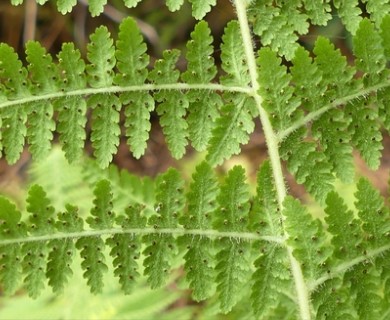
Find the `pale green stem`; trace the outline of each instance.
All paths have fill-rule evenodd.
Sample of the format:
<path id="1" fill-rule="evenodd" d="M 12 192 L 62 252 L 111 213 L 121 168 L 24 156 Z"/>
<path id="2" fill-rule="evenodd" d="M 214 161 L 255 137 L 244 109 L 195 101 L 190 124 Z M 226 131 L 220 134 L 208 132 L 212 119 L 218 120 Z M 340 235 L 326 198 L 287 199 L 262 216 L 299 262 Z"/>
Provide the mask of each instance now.
<path id="1" fill-rule="evenodd" d="M 315 120 L 319 118 L 320 116 L 328 111 L 341 105 L 344 105 L 352 101 L 363 97 L 364 98 L 372 92 L 376 92 L 380 90 L 390 86 L 390 79 L 373 86 L 365 88 L 361 88 L 354 93 L 347 96 L 336 99 L 332 102 L 313 112 L 308 113 L 306 116 L 292 124 L 292 125 L 279 133 L 278 136 L 279 141 L 283 140 L 292 133 L 299 128 L 306 125 Z"/>
<path id="2" fill-rule="evenodd" d="M 121 234 L 127 234 L 130 236 L 154 234 L 178 236 L 182 235 L 195 236 L 201 236 L 209 238 L 227 238 L 234 239 L 238 241 L 252 241 L 257 240 L 272 242 L 280 244 L 283 244 L 284 240 L 282 237 L 270 236 L 261 236 L 256 233 L 234 232 L 222 232 L 214 230 L 187 229 L 181 228 L 134 228 L 128 229 L 110 228 L 112 229 L 94 230 L 86 230 L 66 233 L 62 232 L 42 235 L 30 235 L 27 237 L 16 238 L 12 239 L 0 240 L 0 246 L 25 243 L 28 242 L 38 242 L 55 240 L 60 239 L 76 239 L 85 237 L 102 236 Z"/>
<path id="3" fill-rule="evenodd" d="M 15 100 L 0 101 L 0 109 L 3 108 L 15 105 L 20 105 L 35 102 L 55 99 L 72 96 L 85 96 L 97 94 L 107 94 L 112 93 L 133 92 L 148 91 L 171 90 L 200 90 L 228 92 L 250 93 L 252 89 L 251 88 L 247 88 L 235 86 L 226 86 L 218 84 L 208 83 L 210 84 L 196 84 L 176 83 L 174 84 L 146 84 L 122 87 L 118 86 L 105 87 L 101 88 L 87 88 L 68 91 L 61 91 L 39 95 L 33 95 Z"/>
<path id="4" fill-rule="evenodd" d="M 283 202 L 287 193 L 279 153 L 279 149 L 278 140 L 273 129 L 267 113 L 262 106 L 262 99 L 258 92 L 259 86 L 256 61 L 252 39 L 248 21 L 246 9 L 248 2 L 247 0 L 234 0 L 242 37 L 252 85 L 254 93 L 253 94 L 259 112 L 270 159 L 278 199 L 278 203 L 281 214 L 283 211 Z M 299 262 L 294 258 L 292 248 L 286 244 L 286 247 L 290 262 L 292 274 L 294 279 L 301 320 L 311 320 L 310 306 L 310 302 L 307 288 Z M 288 234 L 284 231 L 286 238 L 288 238 Z"/>
<path id="5" fill-rule="evenodd" d="M 386 245 L 376 249 L 367 251 L 367 254 L 355 258 L 351 260 L 341 264 L 337 266 L 332 270 L 328 273 L 312 282 L 308 286 L 310 291 L 314 291 L 326 281 L 332 278 L 337 277 L 341 274 L 343 274 L 354 266 L 363 262 L 366 260 L 370 260 L 375 257 L 381 255 L 386 251 L 390 250 L 390 245 Z"/>

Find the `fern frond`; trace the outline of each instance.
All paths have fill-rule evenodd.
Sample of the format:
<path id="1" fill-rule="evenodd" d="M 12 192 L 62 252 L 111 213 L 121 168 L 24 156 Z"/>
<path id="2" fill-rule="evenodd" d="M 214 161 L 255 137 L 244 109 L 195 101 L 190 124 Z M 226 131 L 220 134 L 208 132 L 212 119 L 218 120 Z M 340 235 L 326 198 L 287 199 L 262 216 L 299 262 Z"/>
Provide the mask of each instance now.
<path id="1" fill-rule="evenodd" d="M 280 301 L 280 294 L 289 290 L 289 284 L 288 280 L 289 276 L 288 263 L 286 259 L 286 255 L 285 248 L 277 244 L 265 243 L 261 243 L 255 242 L 255 248 L 261 247 L 261 255 L 254 263 L 256 270 L 251 277 L 253 281 L 251 299 L 253 310 L 256 317 L 265 317 L 269 311 L 272 314 L 273 309 L 276 309 Z M 279 211 L 276 198 L 277 199 L 270 163 L 267 161 L 262 164 L 257 176 L 257 191 L 253 206 L 251 210 L 251 224 L 253 229 L 260 234 L 271 235 L 283 234 Z"/>
<path id="2" fill-rule="evenodd" d="M 358 319 L 358 316 L 351 302 L 351 299 L 349 291 L 347 287 L 343 285 L 342 280 L 336 278 L 327 281 L 322 287 L 321 289 L 313 293 L 313 303 L 315 307 L 316 311 L 316 318 L 321 320 L 330 319 L 342 319 L 351 320 Z"/>
<path id="3" fill-rule="evenodd" d="M 254 33 L 261 37 L 263 45 L 270 46 L 272 50 L 278 52 L 282 55 L 285 55 L 287 59 L 291 59 L 298 46 L 297 43 L 298 35 L 307 34 L 309 25 L 307 21 L 309 17 L 306 13 L 300 11 L 301 1 L 297 0 L 289 1 L 281 1 L 277 3 L 271 0 L 257 0 L 252 1 L 248 9 L 250 19 L 253 20 L 253 29 Z M 313 17 L 313 19 L 321 18 L 319 22 L 324 23 L 326 19 L 330 20 L 330 15 L 326 13 L 328 5 L 325 2 L 325 7 L 323 11 L 320 6 L 317 5 L 313 13 L 319 13 L 318 17 Z"/>
<path id="4" fill-rule="evenodd" d="M 219 251 L 216 256 L 217 262 L 215 269 L 218 274 L 216 279 L 221 311 L 225 313 L 231 310 L 238 300 L 241 286 L 248 280 L 248 274 L 250 263 L 249 259 L 250 247 L 248 242 L 240 242 L 226 238 L 220 240 L 218 244 Z M 214 223 L 216 229 L 222 231 L 227 231 L 242 232 L 246 230 L 248 222 L 247 216 L 250 208 L 248 187 L 245 183 L 245 170 L 241 167 L 235 166 L 228 174 L 217 198 L 219 207 L 216 211 L 216 217 Z"/>
<path id="5" fill-rule="evenodd" d="M 24 281 L 25 286 L 30 296 L 36 298 L 44 287 L 45 275 L 46 257 L 48 253 L 48 248 L 37 243 L 33 242 L 23 244 L 22 250 L 25 255 L 22 263 L 25 276 Z M 28 205 L 27 210 L 30 214 L 28 227 L 31 234 L 34 235 L 50 234 L 55 231 L 53 215 L 54 217 L 54 209 L 50 204 L 50 202 L 42 188 L 38 185 L 34 185 L 30 189 L 27 201 Z"/>
<path id="6" fill-rule="evenodd" d="M 83 260 L 81 265 L 83 270 L 85 270 L 84 275 L 90 288 L 92 293 L 97 293 L 101 292 L 103 285 L 103 274 L 109 270 L 105 262 L 105 257 L 103 253 L 105 246 L 103 239 L 99 237 L 84 237 L 77 240 L 76 247 L 80 250 L 80 254 Z M 110 184 L 108 180 L 101 180 L 96 186 L 94 192 L 95 198 L 94 203 L 95 207 L 91 211 L 91 216 L 87 218 L 87 222 L 91 228 L 96 230 L 101 229 L 109 229 L 114 224 L 114 214 L 112 210 L 112 196 Z"/>
<path id="7" fill-rule="evenodd" d="M 205 161 L 197 167 L 195 172 L 192 177 L 193 181 L 190 186 L 190 191 L 187 195 L 188 209 L 187 214 L 181 217 L 179 221 L 186 229 L 210 229 L 212 221 L 213 214 L 217 207 L 216 199 L 217 195 L 217 181 L 209 165 Z M 187 279 L 191 288 L 193 289 L 192 294 L 195 300 L 203 300 L 209 297 L 213 289 L 214 272 L 213 269 L 213 257 L 210 252 L 210 247 L 212 246 L 212 242 L 209 238 L 200 236 L 192 236 L 188 235 L 183 237 L 180 241 L 188 250 L 184 257 L 185 261 L 184 267 L 187 274 Z"/>
<path id="8" fill-rule="evenodd" d="M 185 205 L 183 189 L 183 182 L 178 171 L 171 169 L 164 174 L 160 175 L 156 183 L 156 188 L 157 192 L 156 197 L 157 205 L 155 209 L 156 214 L 148 219 L 148 224 L 156 229 L 163 228 L 175 228 L 177 225 L 178 215 Z M 148 257 L 144 261 L 145 270 L 144 273 L 148 278 L 148 282 L 152 288 L 156 288 L 160 287 L 165 283 L 168 273 L 173 255 L 177 252 L 176 244 L 172 235 L 164 235 L 152 234 L 145 237 L 148 245 L 143 254 Z"/>
<path id="9" fill-rule="evenodd" d="M 115 268 L 114 274 L 118 277 L 121 287 L 125 294 L 130 294 L 132 291 L 136 282 L 140 275 L 138 271 L 139 267 L 137 261 L 141 254 L 141 246 L 142 242 L 141 236 L 137 235 L 130 237 L 125 234 L 117 234 L 107 240 L 107 244 L 111 247 L 110 255 L 114 258 L 113 265 Z M 141 213 L 144 208 L 140 205 L 133 206 L 130 206 L 125 209 L 126 217 L 122 216 L 118 217 L 117 222 L 123 229 L 140 228 L 144 228 L 146 224 L 146 217 L 141 215 Z"/>
<path id="10" fill-rule="evenodd" d="M 390 36 L 387 30 L 389 30 L 390 24 L 390 15 L 388 15 L 384 17 L 381 25 L 381 30 L 380 34 L 382 41 L 386 58 L 388 61 L 390 58 Z"/>
<path id="11" fill-rule="evenodd" d="M 208 150 L 207 160 L 213 165 L 218 165 L 231 156 L 240 152 L 240 145 L 249 142 L 249 134 L 253 132 L 255 126 L 253 119 L 257 112 L 256 107 L 252 98 L 241 95 L 232 95 L 225 105 L 222 108 L 220 117 L 216 121 L 215 127 L 212 133 Z"/>
<path id="12" fill-rule="evenodd" d="M 87 107 L 86 102 L 82 96 L 66 96 L 55 101 L 55 107 L 58 112 L 58 122 L 57 129 L 60 135 L 59 139 L 62 144 L 65 155 L 70 163 L 74 162 L 81 156 L 86 136 L 84 128 L 86 123 L 86 111 Z M 65 92 L 84 88 L 86 86 L 85 65 L 84 61 L 81 59 L 81 55 L 79 51 L 75 49 L 73 44 L 64 44 L 61 51 L 58 56 L 59 61 L 60 83 L 61 89 Z"/>
<path id="13" fill-rule="evenodd" d="M 341 19 L 346 27 L 347 30 L 353 34 L 355 34 L 361 20 L 362 20 L 361 16 L 362 12 L 359 6 L 359 0 L 334 0 L 334 5 L 338 12 L 338 14 Z"/>
<path id="14" fill-rule="evenodd" d="M 92 134 L 91 139 L 94 149 L 94 153 L 98 162 L 103 168 L 107 167 L 112 160 L 112 154 L 116 153 L 119 142 L 120 129 L 119 124 L 119 113 L 121 105 L 117 96 L 110 94 L 98 94 L 88 98 L 88 104 L 93 110 L 92 116 L 93 120 L 92 125 Z M 113 68 L 116 62 L 115 57 L 115 50 L 112 40 L 106 27 L 99 27 L 91 37 L 91 41 L 87 48 L 88 50 L 88 60 L 92 63 L 86 66 L 88 84 L 93 88 L 98 88 L 110 86 L 113 82 L 114 75 Z"/>
<path id="15" fill-rule="evenodd" d="M 332 169 L 338 179 L 346 183 L 352 183 L 355 174 L 353 166 L 353 155 L 352 153 L 353 149 L 350 144 L 352 138 L 348 130 L 349 121 L 344 116 L 341 110 L 337 109 L 333 109 L 326 113 L 313 123 L 312 128 L 312 134 L 314 138 L 317 138 L 323 148 L 323 151 L 326 157 L 326 161 L 332 165 Z"/>
<path id="16" fill-rule="evenodd" d="M 55 239 L 50 242 L 51 251 L 49 253 L 48 258 L 46 275 L 48 279 L 48 285 L 52 288 L 54 293 L 59 293 L 63 291 L 65 286 L 68 282 L 73 273 L 71 269 L 71 265 L 75 255 L 76 251 L 75 245 L 73 241 L 69 239 L 61 240 L 63 239 Z M 63 232 L 80 232 L 83 228 L 83 220 L 78 215 L 78 208 L 71 205 L 66 205 L 66 211 L 58 214 L 58 219 L 55 224 L 58 231 Z"/>
<path id="17" fill-rule="evenodd" d="M 23 98 L 30 96 L 29 88 L 29 84 L 26 79 L 27 77 L 27 70 L 22 65 L 17 55 L 12 48 L 2 42 L 0 45 L 0 78 L 2 81 L 7 99 L 12 100 Z M 12 164 L 18 160 L 24 144 L 24 139 L 27 131 L 25 124 L 27 117 L 26 111 L 24 110 L 23 106 L 13 106 L 2 110 L 1 114 L 3 125 L 2 140 L 3 138 L 3 146 L 7 161 Z"/>
<path id="18" fill-rule="evenodd" d="M 378 191 L 365 179 L 361 179 L 357 185 L 357 191 L 355 195 L 358 201 L 355 204 L 359 217 L 363 221 L 362 228 L 366 234 L 369 246 L 377 247 L 379 245 L 383 245 L 387 243 L 385 236 L 390 230 L 390 222 L 386 218 L 388 215 L 388 209 L 384 207 L 384 202 Z"/>
<path id="19" fill-rule="evenodd" d="M 390 3 L 387 2 L 389 1 L 383 0 L 376 1 L 374 0 L 363 0 L 364 3 L 366 3 L 366 7 L 367 11 L 371 14 L 371 19 L 378 25 L 380 25 L 384 17 L 390 13 Z"/>
<path id="20" fill-rule="evenodd" d="M 359 246 L 361 237 L 360 222 L 354 217 L 354 213 L 348 209 L 343 200 L 334 190 L 328 194 L 326 201 L 326 210 L 325 208 L 326 215 L 325 220 L 328 225 L 328 230 L 332 235 L 331 241 L 334 247 L 334 255 L 339 259 L 349 260 L 355 258 L 359 253 Z M 355 243 L 351 246 L 351 239 L 356 239 Z"/>
<path id="21" fill-rule="evenodd" d="M 325 271 L 329 268 L 329 259 L 332 254 L 333 249 L 327 245 L 327 238 L 321 222 L 317 219 L 313 219 L 304 207 L 300 203 L 299 201 L 288 196 L 285 201 L 283 214 L 286 218 L 284 225 L 289 237 L 288 242 L 293 249 L 293 254 L 301 263 L 304 275 L 310 280 L 316 279 Z"/>
<path id="22" fill-rule="evenodd" d="M 210 11 L 212 7 L 216 5 L 216 0 L 188 0 L 192 5 L 192 14 L 195 19 L 200 20 Z M 93 17 L 99 16 L 104 10 L 104 8 L 107 4 L 107 0 L 88 0 L 88 8 L 91 15 Z M 64 14 L 71 12 L 76 5 L 78 0 L 55 0 L 57 7 L 58 11 Z M 179 10 L 183 4 L 184 0 L 165 0 L 167 6 L 169 10 L 173 12 Z M 128 8 L 132 8 L 136 7 L 142 0 L 122 0 L 124 5 Z M 22 4 L 24 0 L 11 0 L 11 5 L 18 5 Z M 49 0 L 35 0 L 38 4 L 43 5 Z"/>
<path id="23" fill-rule="evenodd" d="M 160 117 L 160 122 L 164 133 L 166 137 L 167 144 L 174 158 L 180 159 L 185 153 L 185 148 L 187 144 L 188 129 L 188 125 L 184 118 L 189 104 L 185 94 L 179 91 L 170 92 L 166 90 L 162 90 L 159 92 L 155 93 L 154 98 L 160 103 L 157 107 L 157 112 Z M 156 84 L 173 84 L 179 81 L 180 72 L 176 69 L 175 65 L 179 57 L 180 52 L 177 50 L 164 51 L 163 59 L 156 61 L 155 67 L 148 77 Z"/>
<path id="24" fill-rule="evenodd" d="M 134 19 L 128 17 L 120 24 L 117 45 L 116 57 L 118 61 L 117 66 L 119 73 L 115 77 L 114 82 L 120 86 L 135 85 L 140 85 L 144 83 L 149 73 L 146 68 L 149 63 L 149 58 L 146 53 L 147 48 L 145 44 Z M 125 123 L 127 141 L 131 151 L 136 158 L 140 158 L 143 154 L 146 148 L 146 141 L 148 140 L 150 128 L 150 113 L 154 108 L 154 99 L 146 92 L 125 92 L 120 95 L 120 102 L 125 105 L 125 114 L 126 118 Z"/>
<path id="25" fill-rule="evenodd" d="M 376 30 L 374 26 L 368 19 L 361 20 L 361 22 L 354 38 L 353 39 L 354 46 L 353 47 L 354 54 L 356 58 L 355 62 L 357 69 L 365 73 L 363 80 L 366 86 L 377 84 L 385 79 L 383 70 L 386 68 L 386 60 L 384 52 L 384 48 L 382 45 L 382 40 L 378 30 Z"/>
<path id="26" fill-rule="evenodd" d="M 186 94 L 189 101 L 189 113 L 187 119 L 190 139 L 194 148 L 199 151 L 205 150 L 211 135 L 211 132 L 214 126 L 214 122 L 218 115 L 218 109 L 222 102 L 221 97 L 215 92 L 207 90 L 201 90 L 197 91 L 191 91 Z M 188 62 L 187 69 L 182 75 L 182 79 L 187 83 L 202 83 L 206 84 L 211 82 L 215 77 L 217 72 L 212 55 L 214 51 L 212 44 L 213 39 L 210 35 L 210 30 L 206 22 L 202 21 L 196 25 L 194 30 L 191 34 L 191 39 L 187 44 L 187 49 L 186 58 Z"/>
<path id="27" fill-rule="evenodd" d="M 192 5 L 192 13 L 194 18 L 198 20 L 202 19 L 209 11 L 210 13 L 211 8 L 216 5 L 217 0 L 189 0 L 189 1 Z"/>
<path id="28" fill-rule="evenodd" d="M 254 124 L 253 119 L 258 113 L 252 97 L 240 94 L 226 93 L 223 98 L 226 102 L 221 111 L 221 116 L 217 118 L 215 126 L 213 130 L 208 151 L 207 160 L 213 165 L 221 164 L 223 160 L 239 153 L 240 149 L 240 144 L 246 144 L 249 140 L 249 134 L 253 132 L 254 128 Z M 221 77 L 221 83 L 225 85 L 242 86 L 248 86 L 250 79 L 249 70 L 246 61 L 246 56 L 243 46 L 241 33 L 237 21 L 230 21 L 227 26 L 222 40 L 221 51 L 222 69 L 227 73 Z"/>
<path id="29" fill-rule="evenodd" d="M 268 112 L 271 115 L 273 127 L 277 130 L 282 130 L 286 128 L 290 125 L 292 116 L 295 110 L 299 105 L 299 100 L 294 97 L 293 94 L 294 90 L 290 85 L 291 75 L 286 72 L 286 67 L 281 65 L 281 59 L 277 57 L 275 53 L 268 48 L 264 48 L 260 50 L 258 60 L 260 77 L 259 75 L 260 93 L 264 100 L 263 106 Z"/>
<path id="30" fill-rule="evenodd" d="M 0 270 L 0 277 L 3 288 L 7 294 L 13 294 L 18 287 L 22 273 L 22 266 L 20 262 L 23 258 L 22 245 L 17 243 L 6 246 L 2 246 L 0 260 L 1 265 Z M 1 239 L 25 238 L 27 235 L 26 225 L 21 221 L 21 213 L 17 210 L 15 205 L 11 203 L 8 199 L 0 196 L 0 233 Z"/>
<path id="31" fill-rule="evenodd" d="M 318 152 L 317 149 L 316 144 L 310 141 L 303 141 L 304 137 L 306 133 L 303 127 L 292 134 L 285 140 L 281 143 L 281 157 L 287 161 L 287 167 L 290 172 L 294 174 L 297 182 L 305 185 L 307 189 L 318 201 L 322 202 L 325 200 L 327 193 L 333 189 L 332 185 L 334 178 L 331 172 L 332 170 L 332 165 L 327 160 L 325 154 Z"/>

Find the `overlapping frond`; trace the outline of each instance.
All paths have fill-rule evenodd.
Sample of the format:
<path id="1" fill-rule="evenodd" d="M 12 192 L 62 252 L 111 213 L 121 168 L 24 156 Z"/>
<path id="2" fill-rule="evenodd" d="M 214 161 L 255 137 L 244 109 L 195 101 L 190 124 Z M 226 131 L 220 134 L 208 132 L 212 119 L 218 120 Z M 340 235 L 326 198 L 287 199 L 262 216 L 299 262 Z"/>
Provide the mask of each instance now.
<path id="1" fill-rule="evenodd" d="M 216 0 L 189 0 L 192 6 L 192 13 L 193 17 L 199 20 L 203 18 L 211 9 L 212 7 L 216 5 Z M 98 16 L 103 13 L 106 5 L 108 5 L 107 0 L 88 0 L 88 9 L 92 17 L 93 16 Z M 77 4 L 77 0 L 56 0 L 52 2 L 56 3 L 58 11 L 64 14 L 71 12 Z M 165 0 L 167 8 L 171 11 L 176 11 L 180 9 L 184 2 L 184 0 Z M 137 6 L 142 0 L 122 0 L 123 4 L 128 8 L 133 8 Z M 10 0 L 11 4 L 15 5 L 19 5 L 23 4 L 24 0 Z M 34 0 L 40 5 L 44 4 L 49 0 Z"/>
<path id="2" fill-rule="evenodd" d="M 9 46 L 3 44 L 0 51 L 2 90 L 1 117 L 4 128 L 2 132 L 2 143 L 5 155 L 10 163 L 14 163 L 21 153 L 26 135 L 34 158 L 42 158 L 48 153 L 56 122 L 60 140 L 68 160 L 72 163 L 79 158 L 85 142 L 86 113 L 88 108 L 92 108 L 91 127 L 91 138 L 94 156 L 101 167 L 107 167 L 116 153 L 121 132 L 119 125 L 120 113 L 123 105 L 125 133 L 130 150 L 135 158 L 140 158 L 146 151 L 151 126 L 150 113 L 155 107 L 169 148 L 173 157 L 180 158 L 184 155 L 189 139 L 199 152 L 208 148 L 210 162 L 214 165 L 220 164 L 223 160 L 240 151 L 240 145 L 247 143 L 254 128 L 253 118 L 257 113 L 253 99 L 244 92 L 250 90 L 250 79 L 238 24 L 235 20 L 227 26 L 222 47 L 222 67 L 225 71 L 220 84 L 212 83 L 217 72 L 212 55 L 214 51 L 209 27 L 204 21 L 197 24 L 187 45 L 186 57 L 188 61 L 187 70 L 181 74 L 176 65 L 181 53 L 177 49 L 165 51 L 162 59 L 157 60 L 152 70 L 148 71 L 149 61 L 146 45 L 134 19 L 128 17 L 120 24 L 118 38 L 115 44 L 106 27 L 99 27 L 91 36 L 87 49 L 87 61 L 81 59 L 79 51 L 70 44 L 64 44 L 62 50 L 58 55 L 58 64 L 55 64 L 38 42 L 27 44 L 27 69 L 23 67 L 17 56 Z"/>
<path id="3" fill-rule="evenodd" d="M 203 163 L 198 166 L 186 198 L 184 191 L 184 181 L 176 170 L 172 169 L 158 177 L 156 183 L 156 198 L 154 202 L 154 214 L 150 215 L 145 209 L 147 205 L 128 199 L 129 205 L 121 212 L 114 212 L 114 189 L 108 180 L 100 180 L 95 185 L 93 207 L 84 220 L 75 206 L 67 205 L 65 211 L 57 214 L 42 188 L 36 185 L 31 188 L 27 201 L 29 217 L 26 221 L 12 203 L 4 198 L 0 198 L 0 229 L 1 235 L 0 242 L 1 262 L 0 275 L 5 291 L 11 293 L 18 288 L 21 278 L 31 296 L 36 297 L 47 281 L 55 292 L 61 292 L 72 274 L 72 262 L 78 251 L 82 259 L 81 267 L 88 285 L 93 293 L 101 292 L 104 282 L 104 275 L 109 269 L 107 254 L 112 256 L 113 271 L 125 293 L 129 293 L 142 272 L 137 260 L 143 255 L 144 274 L 152 288 L 163 286 L 170 272 L 179 252 L 183 253 L 189 286 L 197 300 L 204 300 L 214 293 L 213 283 L 217 282 L 217 289 L 222 311 L 228 312 L 238 300 L 240 288 L 249 278 L 249 269 L 252 263 L 250 240 L 263 241 L 261 235 L 251 232 L 248 226 L 251 195 L 245 182 L 245 170 L 241 167 L 236 167 L 229 172 L 224 182 L 219 184 L 209 164 Z M 277 233 L 268 236 L 278 237 Z"/>
<path id="4" fill-rule="evenodd" d="M 258 61 L 260 73 L 259 82 L 261 86 L 259 92 L 264 99 L 263 106 L 271 116 L 271 121 L 281 140 L 280 154 L 283 159 L 287 161 L 287 167 L 295 176 L 298 183 L 304 184 L 309 192 L 322 203 L 333 186 L 334 176 L 347 183 L 352 182 L 354 175 L 352 150 L 357 149 L 369 167 L 374 169 L 378 168 L 383 147 L 381 128 L 383 123 L 388 128 L 389 119 L 386 106 L 389 100 L 389 70 L 386 66 L 387 60 L 386 51 L 388 46 L 384 30 L 387 20 L 383 18 L 383 24 L 380 29 L 367 19 L 363 19 L 358 27 L 354 41 L 355 66 L 349 66 L 345 58 L 326 38 L 318 37 L 313 50 L 315 55 L 312 59 L 308 51 L 298 47 L 289 72 L 274 52 L 267 48 L 260 49 Z"/>

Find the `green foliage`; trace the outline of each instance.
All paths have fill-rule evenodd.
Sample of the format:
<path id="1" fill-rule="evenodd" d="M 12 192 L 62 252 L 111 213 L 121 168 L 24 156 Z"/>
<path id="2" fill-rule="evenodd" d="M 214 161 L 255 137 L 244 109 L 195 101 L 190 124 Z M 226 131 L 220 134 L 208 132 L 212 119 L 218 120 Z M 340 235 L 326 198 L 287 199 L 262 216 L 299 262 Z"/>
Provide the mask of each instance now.
<path id="1" fill-rule="evenodd" d="M 211 136 L 211 132 L 214 126 L 214 122 L 218 115 L 218 107 L 222 104 L 221 97 L 215 92 L 207 90 L 200 90 L 198 91 L 192 91 L 188 92 L 187 96 L 189 103 L 189 114 L 187 119 L 190 139 L 194 148 L 199 151 L 203 151 L 207 148 L 207 144 Z M 209 83 L 215 78 L 217 71 L 214 60 L 212 56 L 214 50 L 212 44 L 213 39 L 210 35 L 210 30 L 206 22 L 202 21 L 196 25 L 194 30 L 191 34 L 192 41 L 187 42 L 187 50 L 186 57 L 188 62 L 187 69 L 182 75 L 182 79 L 188 83 Z"/>
<path id="2" fill-rule="evenodd" d="M 122 292 L 130 296 L 144 280 L 151 288 L 160 290 L 171 281 L 172 270 L 178 270 L 179 286 L 188 287 L 194 300 L 205 301 L 204 317 L 220 313 L 258 319 L 385 319 L 389 314 L 390 270 L 388 264 L 390 245 L 389 207 L 378 192 L 364 177 L 357 182 L 354 207 L 349 208 L 337 190 L 336 181 L 352 184 L 358 174 L 354 162 L 355 150 L 371 170 L 381 165 L 382 138 L 390 128 L 390 73 L 389 2 L 369 0 L 299 1 L 233 0 L 238 20 L 228 21 L 220 39 L 214 39 L 209 24 L 202 20 L 196 24 L 185 46 L 185 52 L 172 48 L 152 57 L 135 18 L 126 18 L 120 23 L 117 39 L 113 39 L 107 27 L 100 25 L 90 37 L 85 58 L 72 43 L 65 43 L 55 58 L 38 42 L 27 42 L 25 55 L 18 56 L 8 44 L 0 43 L 0 147 L 8 163 L 13 164 L 19 159 L 26 142 L 34 160 L 46 160 L 39 169 L 30 169 L 36 182 L 28 192 L 26 210 L 19 210 L 7 197 L 0 197 L 0 283 L 2 292 L 13 295 L 20 286 L 34 299 L 43 293 L 46 284 L 57 294 L 65 291 L 74 274 L 82 272 L 92 294 L 102 293 L 107 277 L 115 277 Z M 110 164 L 117 152 L 123 129 L 131 155 L 138 159 L 147 152 L 152 113 L 158 119 L 172 158 L 182 159 L 191 147 L 205 153 L 186 187 L 187 170 L 168 169 L 155 179 L 137 177 Z M 245 170 L 237 165 L 225 174 L 223 164 L 249 143 L 258 116 L 270 157 L 262 163 L 257 175 L 256 194 L 252 195 Z M 326 37 L 318 37 L 311 52 L 297 42 L 315 26 L 324 26 L 337 14 L 352 36 L 353 51 L 347 56 Z M 314 211 L 290 195 L 283 166 L 320 206 Z M 216 5 L 216 1 L 190 0 L 192 16 L 199 21 Z M 79 164 L 71 170 L 50 148 L 58 139 L 68 162 Z M 91 0 L 88 7 L 92 16 L 103 13 L 107 0 Z M 58 11 L 65 13 L 71 11 L 77 0 L 57 0 Z M 88 136 L 95 160 L 84 161 L 82 154 Z M 166 0 L 168 10 L 177 11 L 184 5 L 184 0 Z M 141 0 L 125 0 L 111 4 L 135 8 Z M 56 186 L 64 178 L 70 183 Z"/>
<path id="3" fill-rule="evenodd" d="M 181 217 L 180 222 L 185 229 L 202 230 L 211 229 L 212 216 L 217 206 L 216 200 L 217 194 L 217 181 L 209 165 L 205 161 L 197 167 L 195 172 L 192 177 L 193 181 L 187 194 L 188 210 L 188 214 Z M 184 257 L 185 261 L 184 266 L 192 293 L 194 299 L 198 301 L 208 298 L 213 289 L 213 280 L 214 276 L 213 265 L 213 257 L 209 249 L 213 242 L 209 238 L 202 236 L 193 236 L 187 235 L 180 240 L 182 245 L 186 246 L 188 250 Z"/>

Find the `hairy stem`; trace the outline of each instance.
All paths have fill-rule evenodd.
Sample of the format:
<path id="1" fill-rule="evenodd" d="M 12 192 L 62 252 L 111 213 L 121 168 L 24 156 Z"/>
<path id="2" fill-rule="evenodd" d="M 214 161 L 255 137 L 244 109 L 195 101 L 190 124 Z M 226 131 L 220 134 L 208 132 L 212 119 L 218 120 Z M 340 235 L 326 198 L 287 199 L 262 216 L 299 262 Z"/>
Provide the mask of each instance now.
<path id="1" fill-rule="evenodd" d="M 326 281 L 332 278 L 339 276 L 339 274 L 344 274 L 348 270 L 357 265 L 367 260 L 371 260 L 377 256 L 383 255 L 382 254 L 390 249 L 390 245 L 386 245 L 377 249 L 368 251 L 365 255 L 357 257 L 352 260 L 348 261 L 337 266 L 332 270 L 328 273 L 312 282 L 308 286 L 310 291 L 314 291 Z"/>
<path id="2" fill-rule="evenodd" d="M 284 240 L 282 237 L 270 236 L 261 236 L 256 233 L 228 232 L 222 232 L 210 229 L 210 230 L 175 228 L 164 228 L 160 229 L 152 228 L 137 228 L 129 229 L 111 228 L 113 229 L 93 230 L 85 230 L 77 232 L 73 232 L 67 233 L 61 232 L 50 234 L 34 236 L 35 235 L 29 235 L 28 237 L 0 240 L 0 246 L 25 243 L 28 242 L 39 242 L 60 239 L 76 239 L 86 237 L 100 236 L 120 234 L 129 234 L 129 236 L 137 235 L 156 234 L 167 234 L 177 236 L 183 235 L 198 236 L 203 236 L 209 238 L 227 238 L 234 239 L 237 241 L 243 241 L 258 240 L 272 242 L 280 244 L 283 244 Z"/>
<path id="3" fill-rule="evenodd" d="M 332 102 L 313 112 L 308 113 L 305 117 L 301 118 L 286 129 L 278 133 L 278 137 L 279 141 L 283 140 L 292 133 L 299 128 L 306 125 L 315 120 L 328 111 L 341 105 L 346 104 L 356 99 L 363 98 L 371 93 L 385 88 L 390 87 L 390 78 L 388 80 L 372 86 L 365 88 L 366 89 L 360 88 L 354 93 L 347 96 L 336 99 Z"/>
<path id="4" fill-rule="evenodd" d="M 233 86 L 226 86 L 218 84 L 208 83 L 210 84 L 196 84 L 177 83 L 173 84 L 146 84 L 123 87 L 116 86 L 97 88 L 87 88 L 69 91 L 60 91 L 52 93 L 27 97 L 20 99 L 0 102 L 0 109 L 16 105 L 23 105 L 31 102 L 51 100 L 64 97 L 75 96 L 85 96 L 104 93 L 103 94 L 113 93 L 149 91 L 170 90 L 180 90 L 178 91 L 187 90 L 206 90 L 211 91 L 232 92 L 251 93 L 252 89 L 243 87 Z"/>
<path id="5" fill-rule="evenodd" d="M 262 106 L 262 99 L 258 92 L 259 86 L 256 61 L 252 39 L 246 12 L 247 0 L 235 0 L 234 3 L 237 11 L 237 15 L 243 40 L 244 47 L 254 93 L 254 98 L 259 112 L 267 146 L 276 188 L 280 212 L 283 212 L 283 202 L 287 193 L 279 153 L 278 139 L 273 129 L 268 115 Z M 309 296 L 307 288 L 300 265 L 293 255 L 292 248 L 286 245 L 292 273 L 294 280 L 301 319 L 306 320 L 311 320 Z M 284 231 L 284 235 L 288 237 L 288 233 Z"/>

